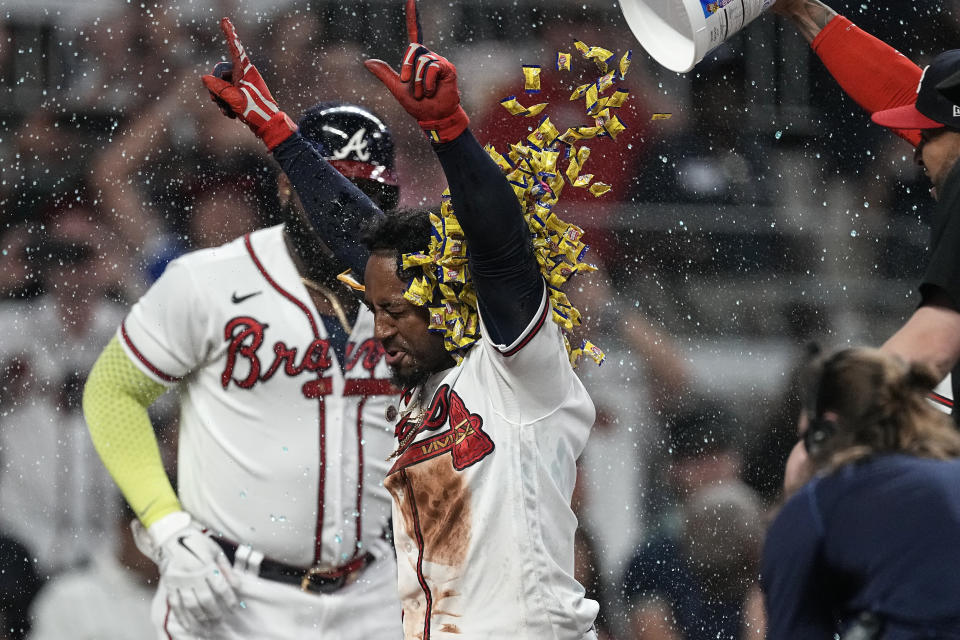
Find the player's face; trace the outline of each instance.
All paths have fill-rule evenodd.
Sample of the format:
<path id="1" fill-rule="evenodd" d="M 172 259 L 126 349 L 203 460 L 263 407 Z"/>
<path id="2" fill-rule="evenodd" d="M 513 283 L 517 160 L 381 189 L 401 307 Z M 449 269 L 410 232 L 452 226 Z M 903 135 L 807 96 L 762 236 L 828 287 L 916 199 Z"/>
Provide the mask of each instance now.
<path id="1" fill-rule="evenodd" d="M 407 285 L 398 278 L 396 271 L 397 257 L 394 251 L 375 251 L 368 260 L 364 273 L 365 303 L 375 315 L 375 338 L 380 341 L 386 353 L 386 361 L 393 373 L 394 382 L 400 387 L 411 387 L 422 383 L 433 373 L 447 368 L 455 364 L 443 346 L 443 336 L 428 330 L 429 319 L 427 309 L 412 304 L 402 296 Z"/>
<path id="2" fill-rule="evenodd" d="M 921 140 L 916 149 L 915 160 L 926 172 L 933 185 L 931 192 L 934 198 L 938 198 L 938 192 L 942 192 L 942 184 L 954 165 L 960 157 L 960 133 L 944 128 L 926 129 L 922 131 Z"/>

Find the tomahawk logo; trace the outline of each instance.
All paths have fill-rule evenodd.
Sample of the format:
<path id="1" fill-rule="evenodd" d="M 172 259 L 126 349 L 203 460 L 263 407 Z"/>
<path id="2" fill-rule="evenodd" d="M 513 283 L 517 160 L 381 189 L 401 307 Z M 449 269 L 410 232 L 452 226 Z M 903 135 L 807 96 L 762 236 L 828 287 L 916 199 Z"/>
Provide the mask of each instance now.
<path id="1" fill-rule="evenodd" d="M 366 162 L 370 157 L 370 153 L 367 149 L 366 134 L 366 128 L 361 128 L 354 133 L 345 146 L 340 149 L 333 152 L 333 159 L 340 160 L 347 158 L 351 152 L 355 153 L 357 160 Z"/>
<path id="2" fill-rule="evenodd" d="M 453 466 L 456 470 L 461 471 L 483 459 L 493 451 L 495 446 L 491 438 L 483 429 L 483 417 L 469 411 L 461 397 L 447 385 L 442 385 L 437 391 L 421 424 L 411 423 L 405 420 L 397 425 L 397 437 L 403 439 L 413 429 L 417 429 L 417 433 L 424 431 L 437 431 L 446 424 L 447 428 L 428 438 L 416 441 L 402 452 L 387 475 L 392 474 L 409 466 L 451 452 Z"/>

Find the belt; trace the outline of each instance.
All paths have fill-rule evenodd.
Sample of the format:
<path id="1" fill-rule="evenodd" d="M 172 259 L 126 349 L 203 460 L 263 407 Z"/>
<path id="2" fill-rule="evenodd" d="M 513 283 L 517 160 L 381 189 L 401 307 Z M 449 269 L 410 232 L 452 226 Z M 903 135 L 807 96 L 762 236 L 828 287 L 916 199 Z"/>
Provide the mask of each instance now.
<path id="1" fill-rule="evenodd" d="M 265 579 L 290 584 L 299 585 L 302 591 L 327 594 L 336 592 L 354 581 L 359 573 L 376 559 L 368 552 L 354 558 L 344 565 L 330 569 L 311 567 L 306 569 L 265 558 L 259 563 L 258 576 Z M 223 550 L 230 563 L 234 564 L 238 548 L 236 543 L 214 536 L 213 538 Z"/>

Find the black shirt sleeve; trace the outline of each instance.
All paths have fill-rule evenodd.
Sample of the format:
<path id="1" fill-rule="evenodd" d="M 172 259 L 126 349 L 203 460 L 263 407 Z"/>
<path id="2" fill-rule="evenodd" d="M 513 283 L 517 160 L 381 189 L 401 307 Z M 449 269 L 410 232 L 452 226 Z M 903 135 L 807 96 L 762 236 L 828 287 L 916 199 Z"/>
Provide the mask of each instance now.
<path id="1" fill-rule="evenodd" d="M 920 285 L 921 305 L 930 304 L 932 298 L 939 292 L 946 296 L 950 307 L 956 311 L 960 311 L 960 162 L 956 162 L 943 183 L 931 231 L 931 252 L 929 262 Z M 953 397 L 957 398 L 960 391 L 960 362 L 952 371 L 952 385 Z M 960 413 L 956 409 L 951 413 L 955 423 L 960 428 Z"/>
<path id="2" fill-rule="evenodd" d="M 931 231 L 931 253 L 927 268 L 920 286 L 921 304 L 929 303 L 929 299 L 938 289 L 946 294 L 953 309 L 960 312 L 960 162 L 956 162 L 943 184 Z"/>
<path id="3" fill-rule="evenodd" d="M 345 269 L 349 268 L 362 275 L 369 253 L 360 240 L 360 228 L 365 219 L 382 214 L 375 204 L 357 187 L 329 164 L 318 149 L 299 133 L 295 133 L 274 149 L 274 157 L 290 180 L 297 192 L 313 227 Z"/>
<path id="4" fill-rule="evenodd" d="M 467 240 L 470 270 L 488 337 L 495 343 L 509 345 L 519 338 L 538 312 L 544 293 L 544 284 L 534 252 L 529 230 L 516 196 L 499 168 L 468 130 L 452 141 L 434 147 L 448 182 L 455 214 Z"/>

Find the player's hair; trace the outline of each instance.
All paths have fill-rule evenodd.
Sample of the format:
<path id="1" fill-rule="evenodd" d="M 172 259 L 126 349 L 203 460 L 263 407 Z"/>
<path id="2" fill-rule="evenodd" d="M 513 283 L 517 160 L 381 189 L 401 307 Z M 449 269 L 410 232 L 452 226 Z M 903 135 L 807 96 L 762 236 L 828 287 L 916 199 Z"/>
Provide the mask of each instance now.
<path id="1" fill-rule="evenodd" d="M 361 230 L 361 240 L 370 252 L 381 251 L 395 251 L 398 257 L 397 274 L 400 279 L 406 280 L 416 275 L 407 270 L 402 270 L 401 255 L 408 253 L 426 252 L 428 248 L 432 231 L 430 218 L 431 210 L 419 208 L 399 210 L 369 219 Z"/>
<path id="2" fill-rule="evenodd" d="M 949 417 L 934 407 L 927 397 L 938 381 L 932 368 L 922 363 L 907 363 L 899 357 L 871 348 L 845 349 L 809 365 L 813 371 L 809 378 L 815 385 L 809 396 L 814 405 L 807 410 L 814 422 L 825 418 L 825 414 L 833 413 L 837 416 L 829 436 L 810 453 L 815 466 L 830 470 L 874 454 L 899 452 L 922 457 L 944 460 L 960 456 L 960 436 Z"/>

